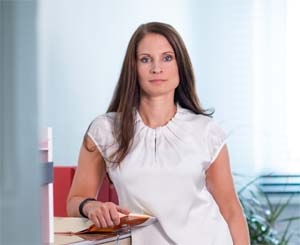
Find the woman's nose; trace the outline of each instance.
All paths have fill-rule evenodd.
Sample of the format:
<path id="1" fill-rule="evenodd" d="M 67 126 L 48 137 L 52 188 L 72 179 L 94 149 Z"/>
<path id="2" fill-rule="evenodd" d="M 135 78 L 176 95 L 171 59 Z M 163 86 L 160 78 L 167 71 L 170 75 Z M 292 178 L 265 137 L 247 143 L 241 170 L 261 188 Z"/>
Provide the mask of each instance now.
<path id="1" fill-rule="evenodd" d="M 158 74 L 162 72 L 161 64 L 158 62 L 153 62 L 151 69 L 151 73 L 154 74 Z"/>

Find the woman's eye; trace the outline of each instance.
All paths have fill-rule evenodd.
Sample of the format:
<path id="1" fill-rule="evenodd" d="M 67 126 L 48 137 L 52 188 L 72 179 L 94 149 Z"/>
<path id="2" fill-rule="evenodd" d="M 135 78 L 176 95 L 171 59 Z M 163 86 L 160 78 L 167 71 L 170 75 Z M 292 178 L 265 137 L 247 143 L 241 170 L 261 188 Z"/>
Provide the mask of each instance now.
<path id="1" fill-rule="evenodd" d="M 144 57 L 140 59 L 142 63 L 146 63 L 150 61 L 150 58 L 148 57 Z"/>
<path id="2" fill-rule="evenodd" d="M 174 58 L 170 55 L 167 55 L 164 57 L 164 61 L 170 61 Z"/>

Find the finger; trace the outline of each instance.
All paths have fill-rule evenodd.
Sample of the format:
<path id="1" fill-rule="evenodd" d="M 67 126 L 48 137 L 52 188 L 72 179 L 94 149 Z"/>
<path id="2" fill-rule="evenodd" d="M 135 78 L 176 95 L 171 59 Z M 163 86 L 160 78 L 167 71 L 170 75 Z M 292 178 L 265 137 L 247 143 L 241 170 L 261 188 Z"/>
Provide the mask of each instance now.
<path id="1" fill-rule="evenodd" d="M 116 206 L 118 212 L 119 212 L 127 215 L 131 212 L 126 209 L 122 208 L 118 206 Z"/>
<path id="2" fill-rule="evenodd" d="M 115 225 L 119 225 L 120 223 L 120 217 L 118 212 L 116 208 L 114 207 L 112 207 L 108 210 L 110 211 L 110 215 L 112 220 Z"/>
<path id="3" fill-rule="evenodd" d="M 100 220 L 96 214 L 94 213 L 90 213 L 88 217 L 95 225 L 97 228 L 101 228 L 102 227 L 101 224 Z"/>
<path id="4" fill-rule="evenodd" d="M 107 226 L 112 227 L 114 225 L 112 220 L 110 214 L 109 208 L 105 208 L 102 213 L 107 225 Z"/>
<path id="5" fill-rule="evenodd" d="M 101 226 L 99 227 L 102 228 L 107 228 L 107 223 L 104 217 L 103 216 L 99 216 L 97 217 L 99 221 Z"/>

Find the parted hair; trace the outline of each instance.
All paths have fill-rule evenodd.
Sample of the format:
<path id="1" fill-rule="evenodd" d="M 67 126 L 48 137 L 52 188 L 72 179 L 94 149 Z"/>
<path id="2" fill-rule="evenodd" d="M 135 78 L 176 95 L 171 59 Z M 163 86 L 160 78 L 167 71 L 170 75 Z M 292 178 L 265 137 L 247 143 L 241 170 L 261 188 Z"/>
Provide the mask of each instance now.
<path id="1" fill-rule="evenodd" d="M 106 160 L 118 164 L 125 158 L 131 147 L 132 141 L 134 134 L 136 113 L 134 113 L 139 106 L 140 98 L 140 89 L 137 71 L 137 49 L 140 42 L 147 34 L 152 33 L 161 35 L 165 37 L 173 48 L 178 67 L 179 77 L 179 85 L 175 90 L 174 103 L 178 103 L 181 107 L 188 109 L 196 114 L 200 114 L 208 116 L 212 116 L 214 110 L 204 110 L 201 106 L 196 91 L 194 74 L 190 58 L 184 42 L 178 32 L 169 24 L 158 22 L 151 22 L 140 25 L 133 34 L 129 42 L 123 62 L 120 74 L 112 99 L 106 112 L 116 112 L 118 116 L 115 117 L 113 129 L 113 134 L 118 145 L 117 150 Z M 94 151 L 96 148 L 87 143 L 87 132 L 84 137 L 84 145 L 87 150 Z"/>

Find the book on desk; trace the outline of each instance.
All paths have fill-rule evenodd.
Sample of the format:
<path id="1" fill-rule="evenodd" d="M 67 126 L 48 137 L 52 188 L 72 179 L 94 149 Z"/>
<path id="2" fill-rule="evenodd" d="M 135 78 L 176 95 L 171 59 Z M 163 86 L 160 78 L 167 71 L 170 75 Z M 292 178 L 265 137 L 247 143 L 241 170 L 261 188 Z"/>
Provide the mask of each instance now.
<path id="1" fill-rule="evenodd" d="M 54 222 L 55 244 L 109 244 L 114 241 L 124 241 L 118 244 L 130 244 L 130 239 L 131 229 L 135 229 L 152 224 L 158 220 L 155 217 L 147 215 L 137 214 L 131 213 L 127 215 L 120 214 L 120 224 L 116 226 L 109 228 L 98 228 L 94 225 L 92 221 L 85 218 L 77 217 L 55 217 Z"/>

